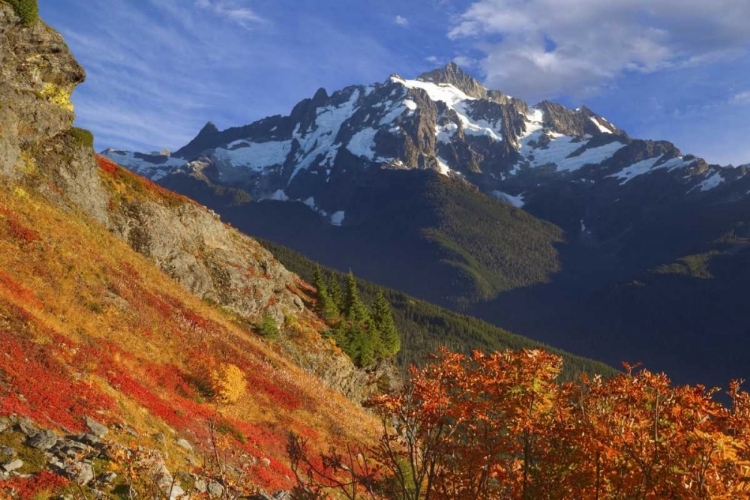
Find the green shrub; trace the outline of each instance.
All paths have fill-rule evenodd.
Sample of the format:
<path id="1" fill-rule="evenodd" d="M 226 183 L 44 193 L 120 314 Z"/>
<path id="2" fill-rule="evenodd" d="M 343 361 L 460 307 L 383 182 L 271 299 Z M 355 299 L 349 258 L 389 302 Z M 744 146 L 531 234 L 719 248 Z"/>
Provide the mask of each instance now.
<path id="1" fill-rule="evenodd" d="M 94 142 L 94 137 L 92 133 L 88 130 L 81 128 L 74 127 L 69 130 L 68 133 L 75 141 L 75 142 L 84 147 L 93 148 Z"/>
<path id="2" fill-rule="evenodd" d="M 31 25 L 38 20 L 38 5 L 37 0 L 3 0 L 12 6 L 24 25 Z"/>
<path id="3" fill-rule="evenodd" d="M 261 322 L 258 326 L 258 333 L 262 336 L 269 339 L 273 339 L 277 338 L 279 334 L 279 330 L 273 317 L 269 313 L 265 313 L 262 318 Z"/>

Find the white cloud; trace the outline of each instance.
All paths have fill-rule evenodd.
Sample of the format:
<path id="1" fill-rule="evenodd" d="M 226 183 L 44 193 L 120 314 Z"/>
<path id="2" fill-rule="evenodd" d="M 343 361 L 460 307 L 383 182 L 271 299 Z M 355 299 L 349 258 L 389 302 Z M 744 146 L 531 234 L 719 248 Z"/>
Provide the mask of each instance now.
<path id="1" fill-rule="evenodd" d="M 469 69 L 474 67 L 478 64 L 476 60 L 466 56 L 460 55 L 453 58 L 453 62 L 455 63 L 460 67 L 464 69 Z"/>
<path id="2" fill-rule="evenodd" d="M 731 104 L 740 105 L 750 105 L 750 91 L 746 91 L 735 94 L 730 100 Z"/>
<path id="3" fill-rule="evenodd" d="M 750 17 L 750 2 L 744 0 L 568 0 L 476 0 L 459 18 L 448 34 L 451 39 L 469 40 L 485 55 L 481 63 L 489 86 L 530 98 L 552 97 L 562 94 L 583 94 L 597 90 L 624 72 L 654 72 L 676 67 L 702 65 L 739 56 L 750 48 L 750 31 L 744 26 Z"/>
<path id="4" fill-rule="evenodd" d="M 408 19 L 400 15 L 397 15 L 394 19 L 394 23 L 398 25 L 404 27 L 408 27 L 409 23 Z"/>
<path id="5" fill-rule="evenodd" d="M 211 11 L 216 15 L 236 23 L 246 28 L 250 28 L 252 25 L 266 23 L 267 21 L 258 15 L 250 8 L 239 6 L 235 1 L 213 0 L 196 0 L 195 5 L 200 8 Z"/>
<path id="6" fill-rule="evenodd" d="M 433 55 L 428 57 L 425 60 L 430 63 L 433 64 L 438 64 L 440 63 L 440 59 L 436 56 Z"/>

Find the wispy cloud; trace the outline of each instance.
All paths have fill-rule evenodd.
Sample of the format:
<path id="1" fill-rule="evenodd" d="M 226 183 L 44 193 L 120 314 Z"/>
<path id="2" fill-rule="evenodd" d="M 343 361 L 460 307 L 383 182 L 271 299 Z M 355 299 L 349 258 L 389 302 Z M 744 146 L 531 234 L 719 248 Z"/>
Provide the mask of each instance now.
<path id="1" fill-rule="evenodd" d="M 394 19 L 394 23 L 397 25 L 404 27 L 408 27 L 409 23 L 408 19 L 400 15 L 397 15 Z"/>
<path id="2" fill-rule="evenodd" d="M 745 92 L 740 92 L 736 94 L 730 99 L 730 103 L 736 105 L 750 105 L 750 91 L 743 91 Z"/>
<path id="3" fill-rule="evenodd" d="M 339 26 L 307 12 L 284 18 L 283 29 L 274 22 L 276 14 L 283 15 L 286 9 L 234 14 L 230 18 L 225 9 L 247 8 L 240 3 L 173 0 L 145 0 L 141 2 L 102 0 L 68 0 L 63 9 L 53 0 L 39 0 L 46 20 L 61 31 L 77 58 L 87 70 L 87 81 L 73 94 L 79 125 L 95 132 L 97 148 L 113 147 L 146 151 L 180 147 L 188 142 L 208 120 L 213 120 L 221 127 L 242 125 L 272 114 L 288 113 L 299 100 L 312 95 L 318 87 L 328 85 L 332 91 L 347 84 L 376 81 L 393 71 L 392 66 L 399 58 L 383 47 L 379 38 L 346 31 Z M 240 21 L 252 24 L 251 29 L 242 29 Z"/>
<path id="4" fill-rule="evenodd" d="M 210 11 L 215 15 L 236 23 L 246 28 L 250 28 L 255 25 L 269 22 L 260 16 L 252 9 L 248 7 L 244 7 L 232 1 L 214 0 L 196 0 L 196 6 L 204 10 Z"/>
<path id="5" fill-rule="evenodd" d="M 667 69 L 709 64 L 746 54 L 750 45 L 750 32 L 746 28 L 746 20 L 750 18 L 750 3 L 745 0 L 639 0 L 617 1 L 587 0 L 477 0 L 460 16 L 448 34 L 453 40 L 470 41 L 485 55 L 481 64 L 491 86 L 532 97 L 547 97 L 565 94 L 581 94 L 582 89 L 595 89 L 606 84 L 625 72 L 655 72 Z"/>
<path id="6" fill-rule="evenodd" d="M 459 66 L 465 70 L 470 69 L 476 66 L 478 62 L 474 59 L 463 55 L 460 55 L 453 58 L 453 62 L 454 62 Z"/>

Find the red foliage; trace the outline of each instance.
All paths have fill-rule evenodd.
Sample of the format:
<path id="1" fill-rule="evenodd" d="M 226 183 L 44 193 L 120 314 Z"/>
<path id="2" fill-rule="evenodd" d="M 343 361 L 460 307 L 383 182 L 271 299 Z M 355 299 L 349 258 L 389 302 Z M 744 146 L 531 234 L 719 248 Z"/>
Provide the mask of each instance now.
<path id="1" fill-rule="evenodd" d="M 270 491 L 279 490 L 290 490 L 295 483 L 291 480 L 293 473 L 289 467 L 274 459 L 269 457 L 270 465 L 267 466 L 261 462 L 250 468 L 249 472 L 254 481 L 260 486 Z"/>
<path id="2" fill-rule="evenodd" d="M 4 288 L 9 291 L 11 295 L 25 305 L 30 305 L 41 309 L 42 304 L 31 290 L 16 281 L 6 273 L 0 269 L 0 287 Z"/>
<path id="3" fill-rule="evenodd" d="M 248 391 L 252 392 L 265 394 L 276 405 L 287 410 L 298 410 L 302 405 L 302 399 L 300 395 L 281 386 L 273 380 L 272 372 L 271 374 L 267 368 L 260 364 L 241 360 L 236 360 L 236 364 L 240 367 L 245 374 L 248 385 Z"/>
<path id="4" fill-rule="evenodd" d="M 379 446 L 371 450 L 374 459 L 388 470 L 397 472 L 401 463 L 412 463 L 416 487 L 426 488 L 412 498 L 464 498 L 481 499 L 574 498 L 584 500 L 635 498 L 646 500 L 677 499 L 747 499 L 750 448 L 750 395 L 739 390 L 739 382 L 730 386 L 731 407 L 724 407 L 714 400 L 715 391 L 701 386 L 673 386 L 666 375 L 626 367 L 627 372 L 608 380 L 583 378 L 579 383 L 560 384 L 555 381 L 561 367 L 561 358 L 539 351 L 522 351 L 466 356 L 442 350 L 435 363 L 413 371 L 412 383 L 397 394 L 375 396 L 369 403 L 383 420 L 384 429 Z"/>
<path id="5" fill-rule="evenodd" d="M 4 380 L 13 391 L 7 389 L 0 394 L 0 414 L 19 414 L 41 423 L 52 421 L 73 430 L 84 430 L 80 417 L 100 409 L 111 409 L 115 406 L 112 400 L 87 382 L 73 379 L 65 365 L 55 357 L 55 347 L 48 345 L 38 345 L 27 339 L 20 339 L 8 332 L 1 332 L 0 337 L 0 352 L 4 354 L 0 358 L 0 380 Z"/>
<path id="6" fill-rule="evenodd" d="M 40 498 L 39 495 L 43 493 L 51 494 L 59 492 L 63 488 L 69 485 L 69 481 L 65 478 L 50 471 L 46 470 L 30 478 L 11 478 L 3 484 L 2 489 L 7 492 L 14 491 L 14 497 L 22 500 L 26 500 L 36 498 Z"/>
<path id="7" fill-rule="evenodd" d="M 13 239 L 18 241 L 22 244 L 28 244 L 40 240 L 40 235 L 37 231 L 28 228 L 21 223 L 16 215 L 12 213 L 4 207 L 0 206 L 0 213 L 3 217 L 8 227 L 7 232 L 8 236 Z"/>
<path id="8" fill-rule="evenodd" d="M 165 301 L 161 298 L 154 294 L 145 291 L 141 291 L 139 295 L 142 299 L 145 305 L 154 309 L 165 319 L 171 318 L 172 314 L 172 307 Z"/>
<path id="9" fill-rule="evenodd" d="M 98 155 L 97 154 L 96 159 L 100 168 L 109 174 L 115 176 L 118 172 L 120 168 L 117 164 L 108 159 Z"/>
<path id="10" fill-rule="evenodd" d="M 135 379 L 121 367 L 113 366 L 107 371 L 106 377 L 111 386 L 134 400 L 149 411 L 154 416 L 175 428 L 193 430 L 196 434 L 205 435 L 205 423 L 213 414 L 213 409 L 207 406 L 182 397 L 178 392 L 174 392 L 172 397 L 164 398 L 155 393 L 150 386 L 145 385 Z M 150 366 L 167 386 L 172 385 L 176 391 L 178 386 L 187 392 L 192 390 L 184 382 L 178 379 L 179 375 L 168 375 L 169 367 L 158 368 Z"/>

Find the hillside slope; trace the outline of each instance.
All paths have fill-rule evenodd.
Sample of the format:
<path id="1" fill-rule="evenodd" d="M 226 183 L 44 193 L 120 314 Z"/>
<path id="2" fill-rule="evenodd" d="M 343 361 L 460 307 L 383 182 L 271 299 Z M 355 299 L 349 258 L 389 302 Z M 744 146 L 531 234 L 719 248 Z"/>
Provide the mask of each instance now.
<path id="1" fill-rule="evenodd" d="M 286 465 L 286 431 L 302 432 L 318 450 L 347 436 L 370 440 L 372 421 L 351 399 L 362 399 L 378 387 L 378 374 L 356 370 L 350 360 L 319 334 L 325 327 L 305 304 L 311 289 L 253 240 L 224 225 L 216 216 L 188 199 L 170 193 L 93 154 L 90 133 L 70 127 L 74 117 L 69 94 L 85 76 L 58 34 L 40 21 L 22 25 L 10 5 L 0 2 L 0 266 L 0 456 L 2 495 L 44 499 L 57 490 L 79 494 L 78 485 L 127 496 L 156 487 L 172 498 L 208 486 L 246 491 L 290 489 L 293 475 Z M 279 330 L 276 340 L 260 338 Z"/>

